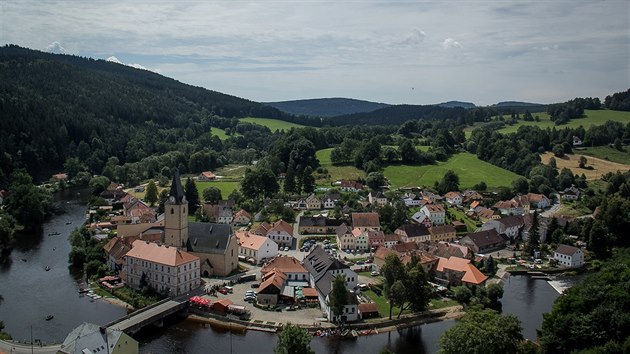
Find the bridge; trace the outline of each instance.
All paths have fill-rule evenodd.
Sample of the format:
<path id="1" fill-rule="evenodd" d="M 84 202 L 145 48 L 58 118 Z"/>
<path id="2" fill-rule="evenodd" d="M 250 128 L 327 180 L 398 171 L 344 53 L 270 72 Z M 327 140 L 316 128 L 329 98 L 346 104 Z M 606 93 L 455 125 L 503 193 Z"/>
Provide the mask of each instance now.
<path id="1" fill-rule="evenodd" d="M 129 334 L 133 334 L 149 324 L 156 324 L 161 325 L 164 318 L 181 311 L 187 309 L 189 302 L 185 299 L 180 297 L 175 299 L 166 299 L 132 313 L 119 319 L 105 325 L 105 327 L 115 330 L 119 330 Z"/>

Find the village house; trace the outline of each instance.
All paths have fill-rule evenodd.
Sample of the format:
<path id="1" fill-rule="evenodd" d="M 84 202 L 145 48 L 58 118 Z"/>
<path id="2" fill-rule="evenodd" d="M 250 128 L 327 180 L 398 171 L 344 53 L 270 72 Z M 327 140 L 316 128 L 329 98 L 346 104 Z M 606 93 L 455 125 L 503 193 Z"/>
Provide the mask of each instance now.
<path id="1" fill-rule="evenodd" d="M 178 295 L 200 287 L 200 259 L 192 254 L 178 249 L 179 248 L 145 241 L 138 240 L 133 243 L 131 250 L 125 256 L 125 265 L 124 269 L 127 285 L 138 291 L 144 282 L 153 289 L 158 292 L 170 295 Z"/>
<path id="2" fill-rule="evenodd" d="M 411 221 L 414 223 L 420 224 L 428 228 L 432 226 L 432 222 L 429 216 L 424 213 L 425 212 L 419 211 L 412 215 Z"/>
<path id="3" fill-rule="evenodd" d="M 498 210 L 500 214 L 507 215 L 524 215 L 528 210 L 524 209 L 523 204 L 519 201 L 513 199 L 506 201 L 500 201 L 494 204 L 494 208 Z"/>
<path id="4" fill-rule="evenodd" d="M 396 245 L 391 248 L 381 247 L 377 248 L 374 254 L 374 263 L 380 270 L 385 262 L 385 258 L 390 254 L 394 254 L 398 256 L 401 261 L 404 265 L 408 264 L 413 256 L 419 257 L 421 265 L 422 265 L 425 272 L 430 276 L 434 272 L 438 258 L 421 250 L 420 246 L 414 242 L 408 242 L 402 243 Z"/>
<path id="5" fill-rule="evenodd" d="M 125 254 L 132 248 L 122 240 L 124 239 L 118 237 L 114 237 L 107 242 L 103 247 L 106 257 L 107 268 L 117 274 L 122 271 L 124 264 L 123 262 Z"/>
<path id="6" fill-rule="evenodd" d="M 330 194 L 325 195 L 322 199 L 323 208 L 326 209 L 334 209 L 337 203 L 341 196 L 337 193 L 328 193 Z"/>
<path id="7" fill-rule="evenodd" d="M 286 277 L 286 282 L 297 281 L 309 282 L 309 273 L 304 267 L 296 258 L 288 256 L 278 256 L 263 264 L 261 271 L 261 276 L 275 270 L 282 272 Z"/>
<path id="8" fill-rule="evenodd" d="M 483 196 L 481 194 L 474 190 L 467 190 L 463 192 L 462 193 L 462 202 L 465 203 L 471 203 L 474 201 L 481 201 L 483 200 Z"/>
<path id="9" fill-rule="evenodd" d="M 327 234 L 336 233 L 337 227 L 346 222 L 346 220 L 340 219 L 331 219 L 324 216 L 316 216 L 312 217 L 304 216 L 300 216 L 298 223 L 298 233 L 302 235 L 307 234 Z"/>
<path id="10" fill-rule="evenodd" d="M 421 211 L 431 219 L 432 225 L 443 225 L 445 222 L 445 211 L 443 207 L 439 205 L 433 204 L 428 204 L 422 207 Z"/>
<path id="11" fill-rule="evenodd" d="M 358 213 L 356 212 L 351 214 L 353 228 L 357 228 L 363 231 L 371 230 L 376 231 L 380 231 L 381 229 L 379 217 L 379 214 L 374 212 L 366 212 Z"/>
<path id="12" fill-rule="evenodd" d="M 544 194 L 528 193 L 526 196 L 529 202 L 530 206 L 536 208 L 541 209 L 545 209 L 551 206 L 551 202 L 549 198 L 547 198 Z"/>
<path id="13" fill-rule="evenodd" d="M 340 190 L 344 192 L 358 192 L 364 189 L 364 186 L 360 183 L 355 181 L 347 180 L 341 180 L 340 185 Z"/>
<path id="14" fill-rule="evenodd" d="M 235 233 L 238 240 L 239 246 L 239 255 L 244 257 L 253 259 L 255 264 L 264 259 L 270 259 L 278 255 L 278 246 L 274 241 L 267 237 L 249 233 L 246 231 L 238 231 Z"/>
<path id="15" fill-rule="evenodd" d="M 380 191 L 371 191 L 368 196 L 369 203 L 372 205 L 378 206 L 380 207 L 385 205 L 389 202 L 388 201 L 384 194 Z"/>
<path id="16" fill-rule="evenodd" d="M 486 222 L 490 220 L 497 220 L 501 218 L 501 217 L 500 213 L 499 213 L 494 210 L 487 208 L 482 208 L 484 207 L 477 209 L 476 213 L 480 221 L 485 222 Z"/>
<path id="17" fill-rule="evenodd" d="M 473 256 L 473 252 L 467 247 L 459 244 L 441 241 L 437 242 L 431 241 L 419 244 L 420 249 L 432 255 L 439 257 L 448 258 L 452 256 L 463 258 L 471 259 Z"/>
<path id="18" fill-rule="evenodd" d="M 423 225 L 419 224 L 403 224 L 393 232 L 399 236 L 402 242 L 423 242 L 431 240 L 431 236 L 428 228 Z"/>
<path id="19" fill-rule="evenodd" d="M 568 245 L 560 244 L 554 252 L 554 258 L 558 263 L 559 265 L 571 268 L 575 268 L 580 267 L 584 264 L 584 255 L 581 249 Z"/>
<path id="20" fill-rule="evenodd" d="M 498 234 L 503 234 L 510 238 L 510 240 L 515 240 L 519 235 L 521 230 L 525 224 L 523 216 L 510 215 L 497 220 L 491 220 L 484 223 L 481 228 L 483 231 L 492 229 L 496 230 Z"/>
<path id="21" fill-rule="evenodd" d="M 383 231 L 369 231 L 367 232 L 368 238 L 368 245 L 370 249 L 371 250 L 375 249 L 380 246 L 384 246 L 385 244 L 385 235 Z"/>
<path id="22" fill-rule="evenodd" d="M 358 228 L 354 228 L 352 231 L 352 234 L 355 240 L 354 245 L 355 243 L 355 249 L 361 251 L 367 251 L 369 247 L 369 244 L 368 231 L 364 231 Z"/>
<path id="23" fill-rule="evenodd" d="M 261 223 L 257 229 L 252 232 L 258 235 L 265 236 L 275 241 L 279 246 L 284 247 L 291 247 L 293 242 L 293 226 L 285 221 L 281 219 L 270 225 L 269 223 L 265 222 Z"/>
<path id="24" fill-rule="evenodd" d="M 202 172 L 198 177 L 198 181 L 204 182 L 216 180 L 217 176 L 213 173 L 209 171 L 204 171 L 206 172 Z"/>
<path id="25" fill-rule="evenodd" d="M 337 318 L 333 315 L 329 300 L 329 295 L 332 290 L 332 285 L 336 277 L 340 275 L 346 279 L 346 290 L 351 291 L 357 286 L 358 276 L 350 267 L 336 259 L 332 258 L 320 246 L 316 246 L 305 258 L 303 262 L 304 267 L 309 273 L 311 286 L 317 290 L 321 311 L 325 313 L 330 321 L 352 322 L 358 320 L 358 302 L 355 294 L 348 297 L 348 302 L 343 311 L 343 315 Z"/>
<path id="26" fill-rule="evenodd" d="M 435 281 L 437 283 L 445 286 L 474 285 L 482 285 L 486 281 L 488 277 L 482 273 L 473 265 L 469 259 L 454 257 L 444 258 L 439 256 L 439 261 L 437 265 Z"/>
<path id="27" fill-rule="evenodd" d="M 458 192 L 452 192 L 445 193 L 444 197 L 449 204 L 453 205 L 458 206 L 462 204 L 462 195 Z"/>
<path id="28" fill-rule="evenodd" d="M 246 226 L 250 223 L 252 218 L 250 214 L 246 211 L 244 209 L 240 209 L 236 214 L 234 214 L 233 220 L 233 224 L 236 226 Z"/>
<path id="29" fill-rule="evenodd" d="M 391 248 L 397 244 L 398 244 L 401 242 L 400 238 L 402 237 L 396 234 L 388 234 L 384 236 L 384 246 L 387 248 Z"/>
<path id="30" fill-rule="evenodd" d="M 546 242 L 549 224 L 552 218 L 547 218 L 537 214 L 538 226 L 538 233 L 540 242 Z M 524 242 L 529 240 L 530 233 L 533 223 L 533 214 L 528 214 L 523 217 L 524 225 L 521 231 L 521 237 Z"/>
<path id="31" fill-rule="evenodd" d="M 574 186 L 572 186 L 567 188 L 563 191 L 559 193 L 562 195 L 562 199 L 569 200 L 571 201 L 578 200 L 580 196 L 580 190 Z"/>
<path id="32" fill-rule="evenodd" d="M 429 228 L 430 238 L 431 241 L 443 241 L 452 242 L 456 240 L 456 230 L 454 226 L 450 225 L 442 225 L 440 226 L 433 226 Z"/>
<path id="33" fill-rule="evenodd" d="M 307 197 L 306 202 L 306 206 L 307 210 L 318 210 L 322 209 L 322 203 L 320 199 L 315 196 L 315 194 L 312 194 Z"/>
<path id="34" fill-rule="evenodd" d="M 343 250 L 352 249 L 356 249 L 356 240 L 352 232 L 352 228 L 344 223 L 337 228 L 336 233 L 336 238 L 339 249 Z"/>
<path id="35" fill-rule="evenodd" d="M 412 207 L 420 206 L 421 205 L 422 197 L 414 193 L 406 193 L 406 194 L 402 196 L 402 199 L 405 204 L 405 206 L 409 208 Z"/>
<path id="36" fill-rule="evenodd" d="M 215 222 L 221 224 L 231 224 L 233 220 L 233 212 L 232 208 L 233 202 L 231 201 L 220 201 L 216 204 L 203 204 L 203 210 L 207 217 L 210 222 Z"/>
<path id="37" fill-rule="evenodd" d="M 262 276 L 261 283 L 256 291 L 256 300 L 258 304 L 265 305 L 277 305 L 282 295 L 284 294 L 286 277 L 283 273 L 274 269 Z"/>
<path id="38" fill-rule="evenodd" d="M 459 240 L 460 244 L 468 247 L 474 252 L 478 254 L 486 253 L 505 248 L 507 243 L 507 239 L 498 234 L 494 228 L 490 230 L 482 231 L 471 233 Z"/>
<path id="39" fill-rule="evenodd" d="M 86 322 L 84 322 L 72 330 L 66 337 L 57 352 L 59 354 L 97 353 L 104 351 L 109 354 L 130 354 L 139 352 L 139 343 L 134 339 L 122 331 Z"/>

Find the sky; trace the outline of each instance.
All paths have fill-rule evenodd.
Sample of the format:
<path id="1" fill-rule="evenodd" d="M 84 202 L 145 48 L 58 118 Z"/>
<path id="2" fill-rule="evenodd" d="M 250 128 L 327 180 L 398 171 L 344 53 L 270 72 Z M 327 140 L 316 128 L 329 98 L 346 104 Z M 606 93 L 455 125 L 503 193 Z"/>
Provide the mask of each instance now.
<path id="1" fill-rule="evenodd" d="M 314 98 L 343 97 L 395 104 L 431 104 L 455 100 L 487 105 L 510 100 L 543 103 L 562 102 L 575 97 L 601 97 L 630 88 L 630 1 L 572 0 L 503 1 L 499 0 L 417 1 L 264 1 L 117 1 L 113 0 L 75 1 L 25 1 L 1 0 L 0 5 L 0 43 L 17 45 L 39 50 L 103 59 L 157 72 L 185 83 L 261 102 Z"/>

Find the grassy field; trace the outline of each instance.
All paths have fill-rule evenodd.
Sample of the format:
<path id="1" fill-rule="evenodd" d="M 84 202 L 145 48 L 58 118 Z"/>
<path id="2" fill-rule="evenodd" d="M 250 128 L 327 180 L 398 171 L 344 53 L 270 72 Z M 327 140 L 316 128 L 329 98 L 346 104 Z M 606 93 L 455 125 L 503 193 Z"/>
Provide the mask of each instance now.
<path id="1" fill-rule="evenodd" d="M 598 179 L 608 172 L 622 171 L 626 171 L 630 169 L 630 165 L 622 164 L 601 159 L 590 156 L 585 156 L 587 159 L 586 168 L 579 168 L 579 159 L 582 154 L 568 154 L 561 158 L 555 157 L 557 168 L 560 170 L 565 167 L 571 169 L 572 172 L 579 175 L 584 174 L 588 181 Z M 548 164 L 551 157 L 554 156 L 550 151 L 540 156 L 543 163 Z M 592 169 L 587 168 L 592 166 Z"/>
<path id="2" fill-rule="evenodd" d="M 608 146 L 601 146 L 597 147 L 592 147 L 580 148 L 579 150 L 575 149 L 574 152 L 602 159 L 607 160 L 618 163 L 626 164 L 630 164 L 630 146 L 624 146 L 622 151 L 612 148 Z"/>
<path id="3" fill-rule="evenodd" d="M 248 118 L 242 118 L 239 120 L 246 122 L 262 125 L 268 127 L 271 131 L 284 130 L 288 130 L 291 128 L 301 128 L 306 126 L 288 122 L 274 119 L 262 118 L 246 117 Z"/>
<path id="4" fill-rule="evenodd" d="M 365 177 L 365 173 L 357 168 L 351 165 L 345 166 L 333 166 L 330 158 L 331 152 L 334 148 L 329 148 L 316 151 L 316 158 L 320 161 L 320 165 L 328 170 L 330 177 L 326 179 L 319 179 L 317 182 L 318 185 L 323 185 L 330 186 L 330 183 L 342 179 L 350 179 L 355 180 L 359 178 Z"/>
<path id="5" fill-rule="evenodd" d="M 480 160 L 475 155 L 468 153 L 458 153 L 445 162 L 439 162 L 433 165 L 414 166 L 408 165 L 391 165 L 385 168 L 384 173 L 391 183 L 392 188 L 418 186 L 433 186 L 435 182 L 441 180 L 446 171 L 452 170 L 459 175 L 461 188 L 471 187 L 479 182 L 484 181 L 489 188 L 504 186 L 510 186 L 513 180 L 519 177 L 518 175 Z"/>
<path id="6" fill-rule="evenodd" d="M 585 117 L 571 120 L 566 124 L 557 126 L 550 119 L 547 113 L 537 113 L 532 115 L 540 115 L 540 122 L 531 121 L 531 122 L 519 121 L 517 124 L 500 129 L 499 132 L 504 133 L 509 133 L 516 132 L 518 128 L 523 125 L 536 125 L 544 129 L 548 127 L 550 128 L 555 127 L 558 129 L 562 129 L 566 127 L 571 128 L 575 128 L 582 126 L 587 129 L 592 126 L 597 125 L 601 125 L 610 120 L 622 122 L 624 124 L 630 123 L 630 112 L 615 111 L 607 110 L 585 110 Z"/>
<path id="7" fill-rule="evenodd" d="M 212 135 L 216 135 L 221 141 L 226 140 L 230 137 L 225 133 L 225 130 L 219 128 L 213 127 L 212 126 L 211 131 Z M 237 133 L 237 135 L 241 135 L 239 134 Z"/>
<path id="8" fill-rule="evenodd" d="M 240 183 L 236 181 L 217 181 L 203 182 L 195 181 L 196 183 L 198 192 L 201 200 L 203 200 L 203 190 L 209 187 L 218 187 L 221 191 L 222 199 L 226 199 L 229 195 L 233 191 L 239 188 Z"/>

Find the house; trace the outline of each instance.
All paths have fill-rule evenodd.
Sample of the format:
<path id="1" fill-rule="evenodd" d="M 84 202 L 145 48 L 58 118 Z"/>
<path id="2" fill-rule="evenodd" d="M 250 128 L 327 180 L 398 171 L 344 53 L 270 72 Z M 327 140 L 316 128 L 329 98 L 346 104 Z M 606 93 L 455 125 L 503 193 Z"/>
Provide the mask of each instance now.
<path id="1" fill-rule="evenodd" d="M 408 242 L 402 243 L 396 245 L 390 249 L 383 247 L 377 248 L 374 254 L 374 264 L 380 269 L 385 262 L 385 258 L 390 254 L 396 254 L 404 265 L 408 264 L 411 260 L 413 256 L 418 257 L 423 268 L 427 274 L 432 273 L 437 263 L 438 258 L 434 256 L 422 251 L 420 245 L 414 242 Z"/>
<path id="2" fill-rule="evenodd" d="M 554 258 L 558 263 L 558 264 L 563 266 L 572 268 L 581 267 L 584 263 L 584 255 L 581 249 L 568 245 L 560 244 L 554 252 Z"/>
<path id="3" fill-rule="evenodd" d="M 107 242 L 103 247 L 106 257 L 106 261 L 108 268 L 116 273 L 118 273 L 122 271 L 124 263 L 123 263 L 125 254 L 132 248 L 122 240 L 124 239 L 118 237 L 114 237 Z"/>
<path id="4" fill-rule="evenodd" d="M 60 173 L 52 175 L 52 179 L 53 179 L 57 181 L 64 181 L 68 180 L 68 175 L 69 174 L 61 172 L 63 173 Z"/>
<path id="5" fill-rule="evenodd" d="M 335 233 L 338 226 L 339 226 L 346 221 L 342 219 L 330 219 L 326 217 L 322 216 L 309 217 L 307 216 L 300 216 L 298 223 L 298 233 L 303 235 L 304 234 L 328 234 Z"/>
<path id="6" fill-rule="evenodd" d="M 341 180 L 340 185 L 340 190 L 346 192 L 356 192 L 360 191 L 364 189 L 364 186 L 360 183 L 355 181 L 347 180 Z"/>
<path id="7" fill-rule="evenodd" d="M 363 212 L 361 213 L 352 213 L 351 215 L 353 228 L 357 228 L 363 231 L 371 230 L 376 231 L 380 231 L 381 227 L 380 225 L 379 214 L 374 212 Z"/>
<path id="8" fill-rule="evenodd" d="M 382 206 L 386 205 L 388 201 L 384 194 L 380 191 L 371 191 L 368 196 L 368 200 L 371 205 Z"/>
<path id="9" fill-rule="evenodd" d="M 462 196 L 459 192 L 452 192 L 445 193 L 444 197 L 449 204 L 459 206 L 457 205 L 461 205 L 463 201 Z"/>
<path id="10" fill-rule="evenodd" d="M 394 231 L 395 234 L 399 236 L 402 242 L 422 242 L 429 241 L 431 236 L 428 228 L 421 224 L 404 224 Z"/>
<path id="11" fill-rule="evenodd" d="M 546 242 L 549 224 L 552 220 L 541 215 L 537 215 L 538 225 L 538 231 L 540 242 Z M 528 241 L 529 239 L 531 229 L 533 225 L 533 214 L 528 214 L 523 217 L 524 225 L 521 231 L 521 237 L 523 241 Z"/>
<path id="12" fill-rule="evenodd" d="M 369 244 L 368 231 L 365 231 L 358 228 L 354 228 L 352 231 L 352 234 L 355 240 L 355 249 L 363 251 L 367 251 L 369 248 Z"/>
<path id="13" fill-rule="evenodd" d="M 182 294 L 200 286 L 200 258 L 186 251 L 182 251 L 175 247 L 139 240 L 132 243 L 132 248 L 124 255 L 124 270 L 127 278 L 126 282 L 131 288 L 139 290 L 144 282 L 155 291 L 173 296 Z"/>
<path id="14" fill-rule="evenodd" d="M 367 232 L 368 238 L 368 245 L 370 249 L 375 249 L 380 246 L 384 246 L 385 244 L 385 235 L 383 231 L 369 231 Z"/>
<path id="15" fill-rule="evenodd" d="M 445 258 L 439 257 L 436 273 L 435 281 L 440 284 L 447 286 L 470 285 L 482 285 L 486 281 L 488 277 L 482 273 L 473 265 L 469 259 L 454 257 Z"/>
<path id="16" fill-rule="evenodd" d="M 497 233 L 506 235 L 508 237 L 512 240 L 516 239 L 519 235 L 521 230 L 525 224 L 523 216 L 517 215 L 510 215 L 497 220 L 490 220 L 486 222 L 482 225 L 481 230 L 488 230 L 493 229 L 497 231 Z"/>
<path id="17" fill-rule="evenodd" d="M 439 205 L 433 204 L 427 204 L 420 210 L 431 219 L 432 225 L 443 225 L 445 222 L 445 211 L 443 207 Z"/>
<path id="18" fill-rule="evenodd" d="M 568 200 L 578 200 L 580 196 L 580 190 L 574 186 L 570 186 L 572 187 L 566 188 L 562 193 L 561 191 L 562 197 L 563 199 Z"/>
<path id="19" fill-rule="evenodd" d="M 583 145 L 583 143 L 581 139 L 577 136 L 573 136 L 573 146 L 579 146 Z"/>
<path id="20" fill-rule="evenodd" d="M 466 246 L 454 243 L 440 241 L 438 242 L 431 241 L 419 244 L 420 249 L 434 256 L 448 258 L 452 256 L 469 259 L 473 257 L 473 252 Z"/>
<path id="21" fill-rule="evenodd" d="M 365 319 L 370 318 L 379 317 L 380 315 L 377 304 L 372 302 L 368 303 L 360 303 L 358 306 L 359 315 L 361 319 Z"/>
<path id="22" fill-rule="evenodd" d="M 499 213 L 494 210 L 487 208 L 480 207 L 476 212 L 478 217 L 480 221 L 485 222 L 489 221 L 490 220 L 497 220 L 501 218 L 501 217 L 500 213 Z"/>
<path id="23" fill-rule="evenodd" d="M 328 193 L 322 200 L 323 208 L 326 209 L 334 209 L 340 197 L 339 193 Z"/>
<path id="24" fill-rule="evenodd" d="M 258 304 L 267 305 L 278 305 L 279 300 L 283 293 L 285 288 L 285 283 L 286 277 L 281 271 L 273 270 L 266 274 L 262 277 L 262 281 L 259 287 L 256 292 L 256 300 Z"/>
<path id="25" fill-rule="evenodd" d="M 112 190 L 106 190 L 100 193 L 100 197 L 104 199 L 107 203 L 109 205 L 111 205 L 118 202 L 126 202 L 132 198 L 136 199 L 130 195 L 126 192 L 121 189 L 114 189 Z M 125 201 L 121 200 L 126 197 L 129 199 Z"/>
<path id="26" fill-rule="evenodd" d="M 327 253 L 320 246 L 316 246 L 305 258 L 303 262 L 304 267 L 309 273 L 311 286 L 317 290 L 320 307 L 323 313 L 325 313 L 331 321 L 336 319 L 332 315 L 332 311 L 329 305 L 329 295 L 332 290 L 332 285 L 336 277 L 340 275 L 346 279 L 346 290 L 352 290 L 356 287 L 358 280 L 358 275 L 348 266 L 337 259 L 333 258 Z M 354 301 L 350 295 L 348 299 L 348 304 L 344 309 L 344 314 L 336 320 L 345 321 L 353 321 L 358 319 L 358 303 L 356 300 L 356 295 L 352 294 Z"/>
<path id="27" fill-rule="evenodd" d="M 239 255 L 251 258 L 257 263 L 263 259 L 270 259 L 278 255 L 278 246 L 274 241 L 267 237 L 249 233 L 246 231 L 237 231 L 235 234 L 238 240 L 239 246 Z"/>
<path id="28" fill-rule="evenodd" d="M 528 200 L 530 205 L 535 208 L 544 209 L 548 208 L 551 204 L 551 200 L 544 195 L 545 194 L 528 193 L 526 196 Z"/>
<path id="29" fill-rule="evenodd" d="M 304 267 L 296 258 L 288 256 L 278 256 L 263 264 L 261 271 L 261 277 L 275 269 L 276 270 L 282 272 L 285 276 L 287 282 L 296 281 L 302 281 L 309 282 L 309 273 Z"/>
<path id="30" fill-rule="evenodd" d="M 234 214 L 233 220 L 233 224 L 236 226 L 246 226 L 250 223 L 252 218 L 250 214 L 246 211 L 244 209 L 240 209 L 236 214 Z"/>
<path id="31" fill-rule="evenodd" d="M 209 171 L 204 171 L 206 172 L 202 172 L 198 177 L 198 181 L 211 181 L 216 180 L 217 176 L 213 173 Z"/>
<path id="32" fill-rule="evenodd" d="M 412 193 L 406 193 L 402 198 L 403 202 L 404 202 L 406 207 L 411 207 L 420 206 L 422 199 L 423 201 L 422 197 L 416 194 Z"/>
<path id="33" fill-rule="evenodd" d="M 105 352 L 109 354 L 126 354 L 139 352 L 139 343 L 134 339 L 122 331 L 86 322 L 84 322 L 69 333 L 64 340 L 56 354 L 67 354 L 96 353 Z"/>
<path id="34" fill-rule="evenodd" d="M 396 234 L 388 234 L 384 236 L 384 246 L 387 248 L 391 248 L 397 244 L 401 243 L 400 236 Z"/>
<path id="35" fill-rule="evenodd" d="M 452 242 L 456 240 L 456 230 L 454 226 L 450 225 L 442 225 L 440 226 L 433 226 L 429 228 L 430 238 L 431 241 L 443 241 Z"/>
<path id="36" fill-rule="evenodd" d="M 257 229 L 253 233 L 258 235 L 265 236 L 275 241 L 279 246 L 284 247 L 291 247 L 293 242 L 293 226 L 285 221 L 281 219 L 270 225 L 266 222 L 261 223 Z"/>
<path id="37" fill-rule="evenodd" d="M 238 253 L 239 249 L 238 240 L 234 234 L 230 225 L 224 224 L 203 223 L 197 222 L 190 222 L 188 225 L 188 239 L 186 243 L 186 250 L 194 255 L 198 256 L 201 261 L 201 273 L 203 277 L 216 276 L 226 276 L 238 268 Z"/>
<path id="38" fill-rule="evenodd" d="M 507 238 L 502 237 L 494 228 L 490 230 L 482 231 L 471 233 L 459 240 L 460 244 L 469 247 L 473 252 L 478 253 L 485 253 L 505 248 L 507 242 Z"/>
<path id="39" fill-rule="evenodd" d="M 481 194 L 474 190 L 467 190 L 463 192 L 462 193 L 462 202 L 465 203 L 471 203 L 474 201 L 481 201 L 483 200 L 483 196 Z"/>
<path id="40" fill-rule="evenodd" d="M 221 224 L 228 224 L 232 223 L 233 219 L 233 212 L 231 204 L 226 201 L 220 201 L 216 204 L 203 204 L 203 210 L 207 217 L 210 222 L 215 222 Z"/>
<path id="41" fill-rule="evenodd" d="M 318 210 L 322 209 L 322 203 L 320 199 L 315 196 L 315 194 L 312 194 L 307 197 L 306 202 L 306 206 L 307 210 Z"/>
<path id="42" fill-rule="evenodd" d="M 344 250 L 351 249 L 355 249 L 356 246 L 355 241 L 356 240 L 352 233 L 352 228 L 344 223 L 337 228 L 336 233 L 337 244 L 340 250 Z"/>
<path id="43" fill-rule="evenodd" d="M 420 224 L 426 227 L 427 228 L 432 226 L 432 222 L 429 216 L 424 213 L 425 212 L 419 211 L 412 215 L 411 221 L 415 223 Z"/>
<path id="44" fill-rule="evenodd" d="M 337 316 L 333 313 L 332 307 L 328 306 L 324 312 L 327 314 L 327 318 L 332 322 L 341 322 L 341 323 L 357 321 L 359 318 L 359 312 L 358 308 L 359 304 L 358 299 L 356 294 L 351 291 L 347 291 L 346 296 L 346 304 L 343 309 L 341 315 Z M 330 293 L 326 298 L 327 305 L 330 304 Z"/>
<path id="45" fill-rule="evenodd" d="M 523 204 L 519 201 L 514 199 L 506 201 L 500 201 L 496 203 L 493 207 L 498 210 L 500 214 L 507 215 L 523 215 L 528 211 L 524 209 Z"/>

